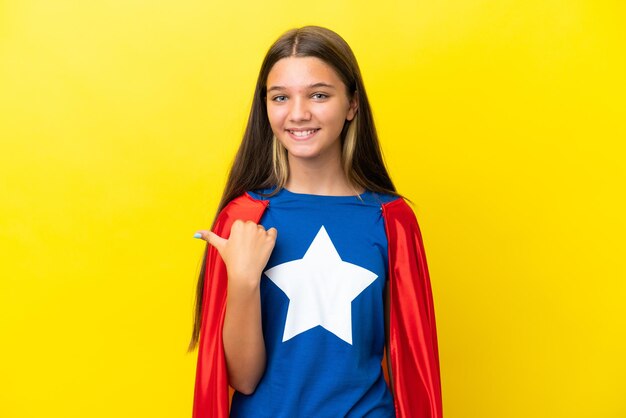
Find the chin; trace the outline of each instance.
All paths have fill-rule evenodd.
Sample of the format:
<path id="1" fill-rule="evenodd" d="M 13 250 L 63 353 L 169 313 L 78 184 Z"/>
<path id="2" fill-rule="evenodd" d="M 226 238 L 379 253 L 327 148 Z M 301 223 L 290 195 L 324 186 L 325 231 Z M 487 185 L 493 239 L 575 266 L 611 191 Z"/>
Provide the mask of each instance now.
<path id="1" fill-rule="evenodd" d="M 288 150 L 288 154 L 291 158 L 304 159 L 314 159 L 320 156 L 320 154 L 319 153 L 309 152 L 289 152 Z"/>
<path id="2" fill-rule="evenodd" d="M 311 144 L 290 144 L 285 148 L 288 154 L 297 157 L 303 157 L 319 155 L 319 149 Z"/>

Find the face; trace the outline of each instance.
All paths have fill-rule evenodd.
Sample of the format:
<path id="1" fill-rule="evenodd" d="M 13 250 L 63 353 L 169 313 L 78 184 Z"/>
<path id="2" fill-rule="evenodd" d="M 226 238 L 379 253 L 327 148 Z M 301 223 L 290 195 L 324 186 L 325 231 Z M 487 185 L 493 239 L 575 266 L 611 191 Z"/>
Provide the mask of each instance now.
<path id="1" fill-rule="evenodd" d="M 267 109 L 269 121 L 273 132 L 281 143 L 287 150 L 290 162 L 295 158 L 310 161 L 319 161 L 325 159 L 336 159 L 340 162 L 341 150 L 340 135 L 346 121 L 352 121 L 356 112 L 356 97 L 351 101 L 347 95 L 346 87 L 333 68 L 320 59 L 313 57 L 290 57 L 278 60 L 269 73 L 267 80 Z"/>

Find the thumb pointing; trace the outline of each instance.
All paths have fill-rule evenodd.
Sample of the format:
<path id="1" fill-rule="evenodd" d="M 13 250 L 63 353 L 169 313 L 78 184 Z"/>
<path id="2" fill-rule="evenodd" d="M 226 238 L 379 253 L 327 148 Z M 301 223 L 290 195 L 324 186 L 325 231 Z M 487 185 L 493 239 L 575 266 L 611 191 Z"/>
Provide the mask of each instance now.
<path id="1" fill-rule="evenodd" d="M 227 241 L 227 239 L 225 239 L 219 236 L 211 231 L 208 231 L 207 236 L 207 242 L 216 248 L 220 254 Z"/>

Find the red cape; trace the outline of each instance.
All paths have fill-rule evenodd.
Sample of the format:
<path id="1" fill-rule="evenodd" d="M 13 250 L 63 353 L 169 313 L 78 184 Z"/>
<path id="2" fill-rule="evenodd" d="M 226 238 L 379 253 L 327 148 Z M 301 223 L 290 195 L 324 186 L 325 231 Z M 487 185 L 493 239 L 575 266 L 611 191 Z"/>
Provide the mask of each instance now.
<path id="1" fill-rule="evenodd" d="M 429 276 L 421 234 L 415 215 L 404 199 L 400 198 L 382 205 L 383 214 L 388 242 L 390 309 L 390 333 L 389 347 L 396 414 L 396 418 L 442 418 L 442 407 L 438 350 L 433 301 Z M 207 254 L 201 325 L 194 397 L 193 418 L 228 418 L 230 403 L 226 364 L 222 340 L 222 330 L 225 313 L 227 282 L 227 273 L 225 265 L 214 247 L 209 246 Z M 228 203 L 217 217 L 213 231 L 224 238 L 228 238 L 232 223 L 237 219 L 259 222 L 269 202 L 255 199 L 246 193 Z"/>

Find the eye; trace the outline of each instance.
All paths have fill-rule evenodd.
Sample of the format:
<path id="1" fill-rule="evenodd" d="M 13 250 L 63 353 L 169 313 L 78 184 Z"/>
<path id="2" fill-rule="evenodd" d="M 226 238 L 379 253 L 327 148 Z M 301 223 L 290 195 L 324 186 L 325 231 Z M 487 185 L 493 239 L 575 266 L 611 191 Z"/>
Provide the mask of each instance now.
<path id="1" fill-rule="evenodd" d="M 329 97 L 329 96 L 324 93 L 316 93 L 311 96 L 318 99 L 325 99 Z"/>
<path id="2" fill-rule="evenodd" d="M 280 95 L 272 98 L 272 101 L 279 102 L 284 102 L 286 100 L 286 96 Z"/>

